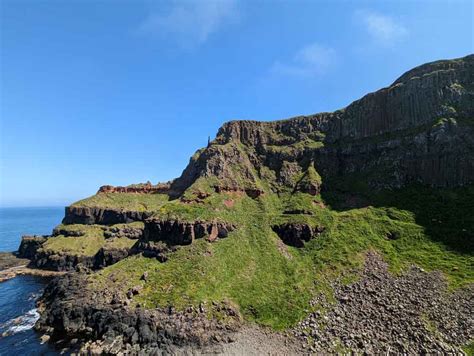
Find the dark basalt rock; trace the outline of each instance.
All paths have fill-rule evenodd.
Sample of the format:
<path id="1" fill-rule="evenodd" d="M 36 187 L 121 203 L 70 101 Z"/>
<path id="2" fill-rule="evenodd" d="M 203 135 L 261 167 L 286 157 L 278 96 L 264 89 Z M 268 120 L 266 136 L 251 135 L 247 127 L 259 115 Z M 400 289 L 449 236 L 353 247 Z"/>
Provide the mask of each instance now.
<path id="1" fill-rule="evenodd" d="M 81 256 L 66 254 L 60 254 L 50 251 L 39 249 L 30 259 L 30 266 L 42 269 L 56 271 L 74 271 L 78 265 L 80 265 L 88 269 L 92 269 L 95 264 L 95 256 Z"/>
<path id="2" fill-rule="evenodd" d="M 67 237 L 80 237 L 85 235 L 85 233 L 84 231 L 74 230 L 73 231 L 68 229 L 63 228 L 60 226 L 53 229 L 53 236 L 57 236 L 61 235 Z"/>
<path id="3" fill-rule="evenodd" d="M 105 238 L 122 238 L 135 239 L 139 239 L 142 237 L 144 228 L 126 226 L 120 227 L 115 226 L 113 227 L 109 227 L 105 228 L 104 235 Z"/>
<path id="4" fill-rule="evenodd" d="M 280 237 L 285 244 L 291 246 L 300 248 L 304 247 L 304 243 L 309 241 L 314 238 L 318 236 L 324 231 L 324 227 L 314 227 L 306 224 L 290 223 L 284 223 L 286 224 L 276 225 L 272 226 L 273 231 Z"/>
<path id="5" fill-rule="evenodd" d="M 47 237 L 45 236 L 38 236 L 34 235 L 36 236 L 23 236 L 22 239 L 20 246 L 18 250 L 18 257 L 23 258 L 32 259 L 36 255 L 37 251 L 47 239 Z"/>
<path id="6" fill-rule="evenodd" d="M 167 255 L 175 250 L 174 246 L 169 247 L 164 243 L 160 241 L 156 242 L 157 241 L 139 241 L 132 247 L 131 254 L 137 254 L 141 253 L 145 257 L 152 258 L 156 258 L 159 262 L 164 262 L 168 259 Z"/>
<path id="7" fill-rule="evenodd" d="M 29 266 L 42 269 L 56 271 L 75 271 L 79 266 L 82 268 L 94 270 L 103 268 L 113 264 L 127 257 L 132 254 L 133 249 L 124 248 L 120 249 L 116 248 L 102 248 L 93 256 L 80 256 L 72 254 L 62 253 L 42 249 L 40 244 L 33 244 L 28 241 L 23 249 L 27 252 L 20 256 L 30 259 Z"/>
<path id="8" fill-rule="evenodd" d="M 388 232 L 387 232 L 385 236 L 387 238 L 385 239 L 392 240 L 396 240 L 400 238 L 401 236 L 399 232 L 397 231 L 390 231 Z"/>
<path id="9" fill-rule="evenodd" d="M 123 248 L 120 249 L 118 248 L 109 249 L 101 248 L 98 252 L 94 257 L 94 264 L 93 269 L 100 269 L 105 267 L 116 263 L 132 254 L 133 249 Z"/>
<path id="10" fill-rule="evenodd" d="M 65 208 L 65 216 L 63 220 L 63 224 L 83 224 L 90 225 L 94 224 L 109 225 L 124 223 L 130 223 L 136 221 L 143 221 L 151 216 L 153 213 L 144 211 L 126 211 L 109 209 L 70 206 Z"/>
<path id="11" fill-rule="evenodd" d="M 186 222 L 175 220 L 170 220 L 153 219 L 145 221 L 144 240 L 145 242 L 152 241 L 162 241 L 171 246 L 176 245 L 185 245 L 190 244 L 196 239 L 207 237 L 209 241 L 213 241 L 218 238 L 223 238 L 227 237 L 229 232 L 233 231 L 236 228 L 231 224 L 220 222 L 208 222 L 202 221 Z"/>
<path id="12" fill-rule="evenodd" d="M 147 350 L 153 349 L 171 353 L 178 346 L 191 345 L 195 348 L 212 343 L 216 340 L 224 340 L 227 335 L 238 328 L 239 324 L 238 313 L 228 305 L 222 305 L 218 306 L 221 313 L 228 315 L 233 321 L 225 324 L 213 319 L 208 319 L 207 314 L 190 307 L 186 312 L 178 312 L 168 308 L 163 309 L 145 310 L 138 308 L 127 308 L 124 300 L 118 295 L 108 295 L 107 291 L 95 292 L 85 289 L 86 282 L 83 275 L 75 274 L 68 274 L 55 280 L 49 284 L 39 302 L 41 316 L 35 326 L 36 329 L 51 336 L 51 341 L 78 339 L 82 342 L 100 340 L 101 353 L 108 349 L 111 343 L 116 342 L 120 344 L 116 352 L 122 351 L 126 344 L 135 345 L 138 349 Z M 139 293 L 140 287 L 136 291 L 132 291 L 132 296 Z M 90 342 L 85 348 L 91 347 Z"/>
<path id="13" fill-rule="evenodd" d="M 468 344 L 474 332 L 474 324 L 471 311 L 474 294 L 473 284 L 453 291 L 448 291 L 447 281 L 439 271 L 428 272 L 413 266 L 400 275 L 395 276 L 388 271 L 388 266 L 377 253 L 368 252 L 364 269 L 355 282 L 349 284 L 338 281 L 333 283 L 334 293 L 333 300 L 329 301 L 326 295 L 319 294 L 310 303 L 312 307 L 319 306 L 293 329 L 293 334 L 300 339 L 316 354 L 331 354 L 340 352 L 341 348 L 349 350 L 355 354 L 406 354 L 410 355 L 429 354 L 461 354 L 460 346 Z M 333 340 L 340 340 L 337 345 Z"/>

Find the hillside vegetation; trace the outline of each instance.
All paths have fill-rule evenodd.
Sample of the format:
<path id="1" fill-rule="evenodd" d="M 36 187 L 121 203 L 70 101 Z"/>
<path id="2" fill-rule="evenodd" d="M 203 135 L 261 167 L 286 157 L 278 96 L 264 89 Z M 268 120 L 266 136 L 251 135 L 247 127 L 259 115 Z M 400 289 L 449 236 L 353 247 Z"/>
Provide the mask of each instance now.
<path id="1" fill-rule="evenodd" d="M 454 189 L 436 190 L 420 187 L 414 187 L 401 190 L 379 193 L 372 196 L 340 193 L 334 194 L 326 200 L 305 193 L 263 196 L 256 200 L 231 194 L 210 196 L 200 203 L 188 204 L 173 202 L 164 205 L 159 214 L 187 219 L 212 219 L 214 214 L 222 219 L 238 224 L 239 228 L 226 238 L 213 243 L 202 240 L 180 248 L 164 263 L 140 256 L 129 257 L 91 277 L 96 287 L 113 284 L 124 293 L 135 285 L 144 284 L 144 289 L 135 300 L 146 308 L 171 305 L 181 308 L 206 302 L 227 300 L 238 306 L 244 318 L 279 329 L 293 325 L 307 313 L 310 299 L 317 292 L 331 293 L 331 281 L 340 278 L 346 283 L 354 280 L 363 265 L 365 253 L 370 250 L 378 251 L 386 259 L 393 274 L 401 273 L 414 263 L 427 270 L 441 270 L 445 275 L 452 289 L 474 282 L 473 232 L 473 216 L 465 212 L 474 210 L 474 187 Z M 300 248 L 285 245 L 270 226 L 286 222 L 323 226 L 324 232 Z M 337 206 L 358 200 L 366 202 L 363 207 L 341 208 Z M 284 212 L 299 210 L 304 206 L 305 214 L 288 214 Z M 147 283 L 139 280 L 145 271 L 149 276 Z M 234 202 L 231 208 L 225 205 L 226 200 Z"/>

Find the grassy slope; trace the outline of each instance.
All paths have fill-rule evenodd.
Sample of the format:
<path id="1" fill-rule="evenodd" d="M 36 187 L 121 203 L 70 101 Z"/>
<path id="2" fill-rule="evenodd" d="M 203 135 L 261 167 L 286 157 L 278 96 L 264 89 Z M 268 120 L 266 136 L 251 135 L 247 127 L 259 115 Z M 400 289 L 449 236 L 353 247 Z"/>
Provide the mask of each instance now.
<path id="1" fill-rule="evenodd" d="M 115 209 L 120 209 L 134 211 L 153 211 L 159 209 L 168 199 L 168 195 L 164 194 L 147 194 L 125 193 L 100 193 L 72 204 L 73 207 L 93 207 Z"/>
<path id="2" fill-rule="evenodd" d="M 59 228 L 73 232 L 81 231 L 84 235 L 76 237 L 60 235 L 49 238 L 43 245 L 41 249 L 60 254 L 69 254 L 79 256 L 93 256 L 102 248 L 110 249 L 115 248 L 130 248 L 136 241 L 136 240 L 125 238 L 112 238 L 106 239 L 104 236 L 104 228 L 99 225 L 74 225 L 60 225 Z M 139 222 L 128 224 L 132 227 L 142 227 L 143 223 Z M 127 224 L 119 224 L 113 225 L 110 227 L 122 227 Z"/>
<path id="3" fill-rule="evenodd" d="M 312 294 L 316 290 L 330 291 L 328 280 L 342 275 L 347 281 L 355 277 L 354 271 L 362 266 L 364 254 L 368 249 L 375 249 L 384 255 L 394 273 L 400 273 L 413 262 L 428 270 L 442 270 L 453 289 L 474 281 L 472 241 L 474 224 L 467 211 L 473 211 L 474 192 L 472 188 L 444 191 L 413 189 L 373 197 L 372 206 L 344 210 L 322 206 L 321 198 L 299 193 L 295 195 L 266 195 L 257 200 L 225 194 L 211 196 L 202 204 L 181 204 L 175 201 L 163 205 L 158 213 L 167 216 L 182 216 L 188 219 L 211 219 L 218 218 L 236 223 L 240 227 L 227 238 L 211 243 L 201 240 L 192 245 L 182 247 L 165 263 L 137 256 L 122 261 L 91 277 L 97 287 L 114 284 L 125 292 L 130 287 L 142 283 L 139 279 L 144 271 L 149 271 L 149 280 L 137 300 L 148 308 L 172 304 L 179 307 L 217 300 L 229 300 L 236 304 L 245 318 L 279 329 L 292 325 L 304 315 Z M 306 244 L 304 248 L 298 249 L 283 245 L 270 226 L 288 220 L 305 222 L 326 227 L 325 232 L 318 238 Z M 302 207 L 314 215 L 284 215 L 284 211 Z M 399 238 L 393 241 L 386 238 L 387 233 L 395 233 Z M 234 207 L 226 207 L 224 201 L 234 201 Z M 388 197 L 396 197 L 393 203 Z M 442 223 L 437 222 L 442 217 Z"/>

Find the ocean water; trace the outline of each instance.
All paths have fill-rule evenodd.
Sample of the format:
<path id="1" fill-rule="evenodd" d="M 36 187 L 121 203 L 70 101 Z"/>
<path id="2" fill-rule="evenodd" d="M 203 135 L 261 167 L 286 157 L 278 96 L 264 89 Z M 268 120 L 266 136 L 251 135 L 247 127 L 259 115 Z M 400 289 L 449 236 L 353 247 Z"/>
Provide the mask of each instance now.
<path id="1" fill-rule="evenodd" d="M 19 276 L 0 284 L 0 355 L 55 355 L 59 353 L 48 344 L 41 344 L 40 335 L 32 329 L 39 316 L 36 310 L 36 301 L 48 282 L 47 278 L 28 276 Z M 48 207 L 46 208 L 0 208 L 0 251 L 16 251 L 23 235 L 34 234 L 49 234 L 55 226 L 59 224 L 64 214 L 64 207 Z"/>
<path id="2" fill-rule="evenodd" d="M 36 235 L 50 234 L 53 228 L 59 224 L 64 216 L 64 207 L 36 207 L 34 208 L 0 208 L 0 252 L 7 252 L 15 251 L 18 249 L 22 235 Z"/>

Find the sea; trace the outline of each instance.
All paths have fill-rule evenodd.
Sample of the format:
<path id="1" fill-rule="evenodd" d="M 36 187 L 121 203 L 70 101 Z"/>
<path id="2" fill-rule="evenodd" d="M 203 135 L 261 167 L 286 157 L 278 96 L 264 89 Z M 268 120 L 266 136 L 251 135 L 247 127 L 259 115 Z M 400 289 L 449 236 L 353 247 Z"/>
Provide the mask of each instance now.
<path id="1" fill-rule="evenodd" d="M 49 280 L 48 278 L 32 276 L 18 276 L 7 281 L 0 283 L 0 355 L 56 355 L 60 353 L 47 343 L 42 344 L 40 339 L 41 335 L 34 331 L 33 327 L 39 316 L 36 307 L 36 301 L 43 291 Z M 36 207 L 32 208 L 0 208 L 0 252 L 12 252 L 18 249 L 22 235 L 45 234 L 50 234 L 53 228 L 60 223 L 64 215 L 64 207 Z"/>

